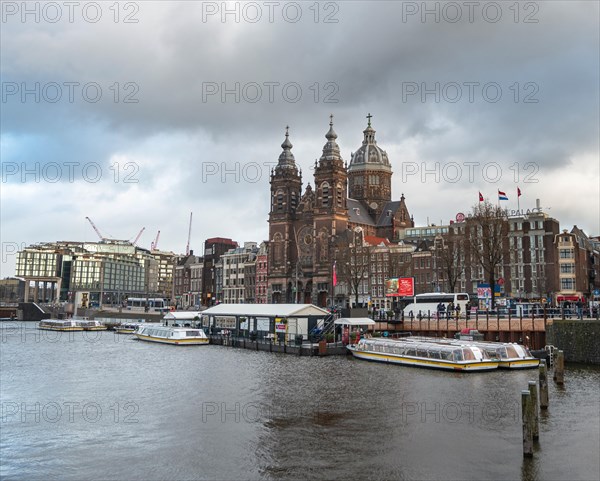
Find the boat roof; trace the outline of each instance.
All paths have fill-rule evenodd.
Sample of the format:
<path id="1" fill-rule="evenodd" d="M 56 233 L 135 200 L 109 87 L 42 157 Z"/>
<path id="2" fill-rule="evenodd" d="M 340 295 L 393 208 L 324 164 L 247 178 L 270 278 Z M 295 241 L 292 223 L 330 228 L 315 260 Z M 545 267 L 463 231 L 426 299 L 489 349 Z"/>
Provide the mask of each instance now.
<path id="1" fill-rule="evenodd" d="M 338 318 L 333 324 L 340 325 L 358 326 L 367 325 L 375 325 L 375 321 L 369 318 Z"/>
<path id="2" fill-rule="evenodd" d="M 330 313 L 326 310 L 311 304 L 219 304 L 208 309 L 202 312 L 202 315 L 219 315 L 242 316 L 287 317 L 324 316 Z"/>
<path id="3" fill-rule="evenodd" d="M 193 320 L 197 317 L 200 318 L 203 312 L 201 311 L 171 311 L 164 316 L 163 319 L 168 320 L 174 319 L 175 320 Z"/>

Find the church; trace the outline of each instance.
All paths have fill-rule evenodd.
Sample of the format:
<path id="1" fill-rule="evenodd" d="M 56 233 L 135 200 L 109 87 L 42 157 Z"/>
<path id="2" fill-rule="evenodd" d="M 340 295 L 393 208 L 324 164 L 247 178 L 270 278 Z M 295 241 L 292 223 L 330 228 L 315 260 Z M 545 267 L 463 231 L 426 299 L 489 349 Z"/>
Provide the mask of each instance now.
<path id="1" fill-rule="evenodd" d="M 397 241 L 401 230 L 414 226 L 403 196 L 397 201 L 392 201 L 391 189 L 392 169 L 386 152 L 377 143 L 369 114 L 362 144 L 351 156 L 350 163 L 345 163 L 341 156 L 332 115 L 321 157 L 314 165 L 314 189 L 309 182 L 302 193 L 302 174 L 296 164 L 287 127 L 278 162 L 270 175 L 271 200 L 269 218 L 268 290 L 271 303 L 312 303 L 321 306 L 332 305 L 334 246 L 348 237 L 348 232 L 359 231 L 365 236 L 372 236 Z"/>

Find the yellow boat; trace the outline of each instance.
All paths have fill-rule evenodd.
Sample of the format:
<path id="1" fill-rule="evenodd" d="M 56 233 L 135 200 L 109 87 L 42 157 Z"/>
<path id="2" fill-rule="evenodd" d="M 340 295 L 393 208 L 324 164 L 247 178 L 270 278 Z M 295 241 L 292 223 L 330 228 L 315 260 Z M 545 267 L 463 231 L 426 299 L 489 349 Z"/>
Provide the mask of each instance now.
<path id="1" fill-rule="evenodd" d="M 209 340 L 203 330 L 183 327 L 140 325 L 134 334 L 138 339 L 145 341 L 168 344 L 179 345 L 202 345 L 209 344 Z"/>
<path id="2" fill-rule="evenodd" d="M 456 345 L 449 343 L 418 341 L 410 341 L 402 339 L 386 339 L 372 338 L 370 339 L 361 339 L 357 344 L 347 346 L 354 357 L 366 360 L 412 366 L 463 372 L 484 371 L 495 370 L 498 366 L 498 361 L 490 358 L 484 350 L 472 345 Z"/>
<path id="3" fill-rule="evenodd" d="M 77 321 L 73 320 L 64 320 L 49 319 L 40 321 L 38 325 L 38 329 L 42 330 L 63 331 L 83 331 L 84 329 Z"/>
<path id="4" fill-rule="evenodd" d="M 89 320 L 85 319 L 86 320 L 78 320 L 74 321 L 76 322 L 86 331 L 96 331 L 107 330 L 107 327 L 105 325 L 98 321 Z"/>

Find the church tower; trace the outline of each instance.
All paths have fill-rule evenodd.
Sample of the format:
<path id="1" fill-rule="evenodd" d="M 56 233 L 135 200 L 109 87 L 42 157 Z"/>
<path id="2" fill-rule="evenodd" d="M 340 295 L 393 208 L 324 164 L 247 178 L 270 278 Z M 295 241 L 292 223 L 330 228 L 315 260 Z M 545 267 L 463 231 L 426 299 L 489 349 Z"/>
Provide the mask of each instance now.
<path id="1" fill-rule="evenodd" d="M 296 263 L 297 252 L 296 239 L 294 233 L 294 223 L 296 219 L 296 211 L 300 200 L 302 183 L 301 174 L 296 165 L 289 136 L 289 127 L 286 127 L 285 139 L 281 146 L 283 150 L 280 155 L 276 167 L 272 170 L 270 179 L 271 191 L 271 203 L 269 217 L 269 288 L 274 302 L 285 302 L 288 295 L 287 288 L 292 277 L 293 267 Z"/>
<path id="2" fill-rule="evenodd" d="M 391 201 L 391 187 L 392 169 L 386 152 L 378 146 L 375 137 L 375 131 L 371 125 L 372 114 L 368 114 L 368 127 L 363 131 L 364 139 L 360 148 L 352 155 L 348 171 L 349 197 L 359 201 L 366 207 L 373 220 L 377 222 L 387 202 Z"/>
<path id="3" fill-rule="evenodd" d="M 332 275 L 333 243 L 334 238 L 346 230 L 348 226 L 347 191 L 347 171 L 340 153 L 340 149 L 336 141 L 337 135 L 333 128 L 333 114 L 330 118 L 330 128 L 325 136 L 327 140 L 318 163 L 315 162 L 314 180 L 315 184 L 314 227 L 315 248 L 313 254 L 313 299 L 318 299 L 318 305 L 325 306 L 326 302 L 332 295 Z"/>

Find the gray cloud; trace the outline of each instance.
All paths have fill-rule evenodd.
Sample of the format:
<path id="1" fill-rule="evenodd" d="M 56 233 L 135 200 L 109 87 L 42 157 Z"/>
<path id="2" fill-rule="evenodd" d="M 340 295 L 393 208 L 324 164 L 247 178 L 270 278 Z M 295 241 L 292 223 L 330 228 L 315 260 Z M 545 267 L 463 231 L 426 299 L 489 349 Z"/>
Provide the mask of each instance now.
<path id="1" fill-rule="evenodd" d="M 329 114 L 333 112 L 344 159 L 361 144 L 366 112 L 373 112 L 378 141 L 389 153 L 394 166 L 394 195 L 404 192 L 418 224 L 434 218 L 447 219 L 476 202 L 479 189 L 491 197 L 498 188 L 513 192 L 518 182 L 533 204 L 535 197 L 550 199 L 571 187 L 564 183 L 564 172 L 581 167 L 582 159 L 598 159 L 599 39 L 597 2 L 538 2 L 537 23 L 524 23 L 525 9 L 516 24 L 508 3 L 502 3 L 502 20 L 492 24 L 477 13 L 472 23 L 464 16 L 458 23 L 408 16 L 404 23 L 401 10 L 412 2 L 338 2 L 337 23 L 323 23 L 326 4 L 322 3 L 319 24 L 305 3 L 300 22 L 269 21 L 221 23 L 216 15 L 202 22 L 202 3 L 141 2 L 136 24 L 113 23 L 106 10 L 101 22 L 22 23 L 9 18 L 2 27 L 2 81 L 46 85 L 51 82 L 98 83 L 103 97 L 96 104 L 77 96 L 71 104 L 65 94 L 59 102 L 20 102 L 17 94 L 2 102 L 2 161 L 17 164 L 95 162 L 102 166 L 103 179 L 91 185 L 79 176 L 73 184 L 61 178 L 62 190 L 47 182 L 19 184 L 19 174 L 3 179 L 1 221 L 14 236 L 29 242 L 82 236 L 81 222 L 65 222 L 65 212 L 77 206 L 72 218 L 96 217 L 109 231 L 123 233 L 147 226 L 142 242 L 150 243 L 149 231 L 161 229 L 161 246 L 183 250 L 188 211 L 195 211 L 194 237 L 198 246 L 204 237 L 224 234 L 242 240 L 266 238 L 268 206 L 268 165 L 256 181 L 202 174 L 207 165 L 241 170 L 277 160 L 285 125 L 290 124 L 295 156 L 304 173 L 304 183 L 311 181 L 311 165 L 320 155 Z M 503 175 L 496 183 L 464 177 L 457 182 L 414 175 L 402 181 L 403 168 L 410 162 L 431 167 L 434 163 L 499 162 Z M 578 223 L 592 233 L 600 232 L 598 204 L 584 198 L 561 213 L 561 223 Z M 523 185 L 523 171 L 516 183 L 511 166 L 518 162 L 520 169 L 531 161 L 538 166 L 539 183 Z M 135 185 L 114 181 L 114 164 L 136 163 Z M 234 88 L 240 82 L 240 102 L 230 93 L 222 103 L 219 95 L 206 95 L 207 86 Z M 302 89 L 302 98 L 295 103 L 285 100 L 280 86 L 293 83 Z M 494 103 L 484 97 L 480 86 L 492 83 L 501 87 L 503 97 Z M 582 191 L 598 194 L 598 168 L 592 170 Z M 422 87 L 433 89 L 440 83 L 440 101 L 430 94 L 421 100 Z M 39 214 L 39 203 L 44 201 L 44 222 L 31 224 L 26 219 Z M 253 104 L 245 99 L 254 95 L 253 82 L 262 88 L 262 99 Z M 452 103 L 455 82 L 463 89 L 461 99 Z M 277 82 L 272 103 L 265 82 Z M 469 103 L 467 82 L 479 82 Z M 18 186 L 25 195 L 8 197 Z M 128 94 L 138 103 L 123 102 Z M 538 103 L 525 103 L 527 94 Z M 416 84 L 420 92 L 408 95 Z M 115 103 L 115 82 L 120 97 Z M 80 192 L 93 191 L 89 199 Z"/>

